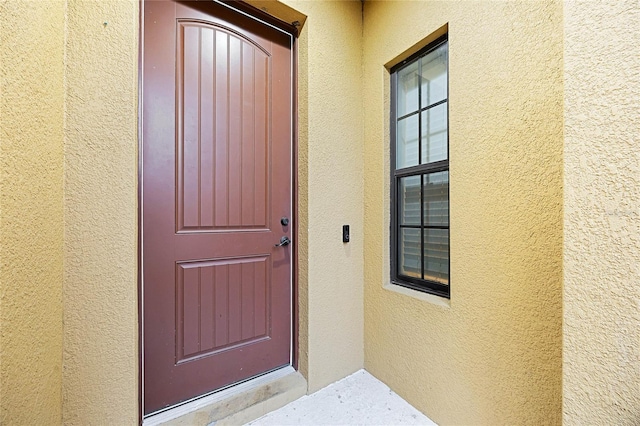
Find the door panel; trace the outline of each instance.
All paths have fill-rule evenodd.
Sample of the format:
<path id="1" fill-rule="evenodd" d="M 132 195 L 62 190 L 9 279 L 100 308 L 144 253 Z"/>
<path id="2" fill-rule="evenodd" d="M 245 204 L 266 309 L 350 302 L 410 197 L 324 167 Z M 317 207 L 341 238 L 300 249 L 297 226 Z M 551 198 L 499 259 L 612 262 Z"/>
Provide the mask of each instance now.
<path id="1" fill-rule="evenodd" d="M 265 228 L 267 223 L 268 188 L 267 184 L 270 180 L 268 162 L 269 129 L 267 119 L 270 114 L 270 57 L 260 47 L 233 33 L 212 25 L 196 21 L 179 20 L 178 24 L 177 71 L 178 109 L 178 231 L 223 229 L 242 227 Z"/>
<path id="2" fill-rule="evenodd" d="M 232 345 L 239 346 L 249 344 L 267 336 L 266 331 L 270 329 L 269 302 L 269 276 L 267 272 L 270 268 L 268 256 L 260 256 L 238 259 L 220 259 L 212 261 L 179 262 L 177 271 L 176 326 L 177 333 L 176 350 L 178 363 L 214 353 L 227 348 Z"/>
<path id="3" fill-rule="evenodd" d="M 214 2 L 146 1 L 144 13 L 142 172 L 144 409 L 145 415 L 290 363 L 291 319 L 291 246 L 274 247 L 283 235 L 291 238 L 291 225 L 281 226 L 280 217 L 291 217 L 291 37 Z"/>

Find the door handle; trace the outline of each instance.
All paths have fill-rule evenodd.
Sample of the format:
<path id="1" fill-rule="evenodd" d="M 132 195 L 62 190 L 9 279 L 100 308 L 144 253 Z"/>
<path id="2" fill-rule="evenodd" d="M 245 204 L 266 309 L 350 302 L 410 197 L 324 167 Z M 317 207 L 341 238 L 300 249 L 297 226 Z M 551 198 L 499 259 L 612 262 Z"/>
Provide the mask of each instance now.
<path id="1" fill-rule="evenodd" d="M 280 242 L 279 244 L 275 244 L 275 247 L 287 246 L 288 245 L 292 242 L 291 241 L 287 236 L 283 236 L 280 240 Z"/>

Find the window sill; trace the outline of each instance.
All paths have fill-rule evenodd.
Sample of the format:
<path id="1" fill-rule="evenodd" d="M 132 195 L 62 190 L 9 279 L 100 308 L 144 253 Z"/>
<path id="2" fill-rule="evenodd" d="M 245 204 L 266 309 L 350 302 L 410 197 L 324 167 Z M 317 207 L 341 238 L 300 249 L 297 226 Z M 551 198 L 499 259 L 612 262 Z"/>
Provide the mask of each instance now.
<path id="1" fill-rule="evenodd" d="M 386 290 L 403 295 L 419 300 L 427 302 L 441 307 L 450 308 L 451 306 L 450 299 L 444 297 L 438 296 L 432 294 L 411 289 L 407 287 L 402 286 L 391 283 L 385 283 L 382 287 Z"/>

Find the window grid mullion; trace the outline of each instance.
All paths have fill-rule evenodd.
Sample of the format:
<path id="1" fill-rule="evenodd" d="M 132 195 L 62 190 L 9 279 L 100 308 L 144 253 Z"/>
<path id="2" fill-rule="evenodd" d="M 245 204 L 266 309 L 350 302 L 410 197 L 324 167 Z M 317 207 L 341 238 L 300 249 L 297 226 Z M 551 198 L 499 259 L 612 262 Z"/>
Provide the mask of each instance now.
<path id="1" fill-rule="evenodd" d="M 426 225 L 423 227 L 420 225 L 415 224 L 417 225 L 399 225 L 399 228 L 410 229 L 422 229 L 420 228 L 429 229 L 449 229 L 449 225 Z"/>
<path id="2" fill-rule="evenodd" d="M 397 178 L 419 175 L 425 173 L 429 174 L 443 171 L 447 171 L 449 168 L 448 164 L 448 160 L 443 160 L 437 162 L 425 164 L 421 164 L 416 166 L 409 167 L 402 169 L 395 169 L 394 174 Z"/>
<path id="3" fill-rule="evenodd" d="M 418 73 L 417 77 L 418 103 L 418 117 L 417 115 L 418 123 L 418 165 L 422 165 L 422 113 L 420 112 L 422 108 L 422 61 L 418 58 Z M 424 201 L 424 174 L 420 174 L 420 195 L 419 199 L 420 207 L 420 257 L 420 276 L 423 280 L 425 273 L 424 268 L 424 213 L 423 209 Z"/>
<path id="4" fill-rule="evenodd" d="M 425 175 L 422 173 L 420 181 L 420 224 L 421 222 L 420 229 L 421 239 L 420 260 L 421 278 L 424 279 L 424 273 L 425 275 L 424 266 L 424 233 L 425 235 L 424 228 L 424 181 Z"/>
<path id="5" fill-rule="evenodd" d="M 424 107 L 422 107 L 415 111 L 406 114 L 397 118 L 396 121 L 401 121 L 405 119 L 414 115 L 419 114 L 426 111 L 434 108 L 447 102 L 448 98 L 445 98 L 441 100 L 433 103 Z"/>
<path id="6" fill-rule="evenodd" d="M 425 253 L 425 246 L 426 230 L 424 221 L 425 213 L 425 209 L 424 205 L 425 197 L 424 193 L 425 189 L 426 180 L 428 175 L 426 173 L 422 175 L 422 185 L 421 189 L 422 193 L 421 205 L 422 217 L 421 216 L 422 224 L 422 248 L 421 252 L 422 258 L 422 279 L 425 280 L 425 262 L 426 258 Z M 422 121 L 423 116 L 426 112 L 426 110 L 420 112 L 419 120 L 421 126 L 422 126 L 423 120 Z M 426 136 L 430 135 L 429 121 L 427 118 L 426 123 L 427 128 L 426 131 Z M 427 98 L 426 102 L 428 106 L 428 100 L 430 96 L 429 90 L 429 86 L 427 83 Z M 428 156 L 429 146 L 427 146 L 427 157 L 424 161 L 424 163 L 428 163 Z M 419 60 L 419 67 L 422 68 L 422 57 Z M 422 80 L 420 83 L 420 94 L 422 94 Z M 420 137 L 422 143 L 422 128 L 421 128 Z M 422 103 L 420 106 L 422 111 Z M 422 73 L 419 75 L 422 76 Z"/>

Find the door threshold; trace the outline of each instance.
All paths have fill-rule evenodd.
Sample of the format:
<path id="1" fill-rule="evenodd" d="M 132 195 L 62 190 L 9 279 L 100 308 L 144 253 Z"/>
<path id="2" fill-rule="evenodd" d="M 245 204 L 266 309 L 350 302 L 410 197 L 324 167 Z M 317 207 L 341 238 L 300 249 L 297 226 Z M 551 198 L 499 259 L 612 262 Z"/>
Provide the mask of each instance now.
<path id="1" fill-rule="evenodd" d="M 144 418 L 142 424 L 144 426 L 167 425 L 165 426 L 186 424 L 193 425 L 208 425 L 215 422 L 217 425 L 246 423 L 287 404 L 307 393 L 307 384 L 305 378 L 291 366 L 286 366 L 262 375 L 197 398 L 160 412 L 153 413 Z"/>

